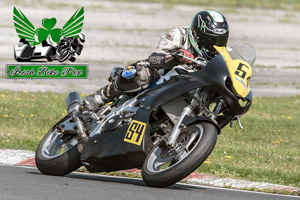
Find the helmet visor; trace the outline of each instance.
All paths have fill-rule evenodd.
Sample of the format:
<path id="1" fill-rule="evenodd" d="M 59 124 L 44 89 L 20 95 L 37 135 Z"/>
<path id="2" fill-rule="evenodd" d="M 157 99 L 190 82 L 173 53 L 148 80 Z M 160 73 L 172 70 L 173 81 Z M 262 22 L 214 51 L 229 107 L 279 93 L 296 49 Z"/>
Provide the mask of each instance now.
<path id="1" fill-rule="evenodd" d="M 197 34 L 194 32 L 193 34 L 199 46 L 199 47 L 203 47 L 211 51 L 215 51 L 214 47 L 213 47 L 214 45 L 219 46 L 226 46 L 228 41 L 229 32 L 227 30 L 227 33 L 222 35 L 213 34 L 207 33 L 203 33 L 202 31 L 196 30 Z M 195 36 L 196 34 L 196 38 Z"/>

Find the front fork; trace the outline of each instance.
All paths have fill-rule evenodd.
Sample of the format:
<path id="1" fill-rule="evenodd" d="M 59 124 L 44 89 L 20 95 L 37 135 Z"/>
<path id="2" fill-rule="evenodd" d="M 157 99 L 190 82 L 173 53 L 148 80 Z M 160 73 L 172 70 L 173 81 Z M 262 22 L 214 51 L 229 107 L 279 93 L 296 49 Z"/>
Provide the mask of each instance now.
<path id="1" fill-rule="evenodd" d="M 182 122 L 185 117 L 185 116 L 189 116 L 191 115 L 193 111 L 191 107 L 188 105 L 189 106 L 185 106 L 182 113 L 181 114 L 176 124 L 175 125 L 171 134 L 169 137 L 168 141 L 167 141 L 166 145 L 170 147 L 175 147 L 175 144 L 178 137 L 180 133 L 182 128 L 183 128 L 183 126 Z"/>
<path id="2" fill-rule="evenodd" d="M 189 105 L 185 106 L 183 109 L 183 111 L 180 116 L 173 129 L 173 130 L 166 143 L 167 146 L 171 147 L 175 147 L 177 139 L 182 129 L 183 127 L 184 129 L 184 124 L 182 124 L 183 121 L 186 116 L 190 116 L 193 114 L 193 110 L 199 105 L 201 100 L 200 95 L 201 90 L 198 88 L 194 94 L 192 99 Z M 225 101 L 222 99 L 220 99 L 214 109 L 213 112 L 211 112 L 206 116 L 212 119 L 214 121 L 216 121 L 218 115 L 221 111 L 226 105 Z"/>

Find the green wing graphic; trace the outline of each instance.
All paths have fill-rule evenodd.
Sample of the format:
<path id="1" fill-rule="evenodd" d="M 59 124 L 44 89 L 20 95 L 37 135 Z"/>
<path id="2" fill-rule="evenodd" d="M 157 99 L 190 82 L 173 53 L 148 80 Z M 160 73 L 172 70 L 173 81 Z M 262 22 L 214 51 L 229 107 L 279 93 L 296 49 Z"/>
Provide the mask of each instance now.
<path id="1" fill-rule="evenodd" d="M 14 9 L 13 14 L 14 14 L 13 18 L 16 31 L 19 37 L 20 38 L 24 38 L 28 41 L 31 46 L 38 44 L 40 43 L 34 39 L 36 35 L 35 32 L 35 28 L 32 24 L 26 17 L 22 12 L 20 9 L 16 9 L 14 6 Z"/>
<path id="2" fill-rule="evenodd" d="M 63 30 L 62 37 L 77 37 L 80 32 L 81 32 L 83 24 L 84 16 L 84 8 L 82 7 L 81 9 L 76 11 L 73 15 L 67 22 L 63 27 Z"/>

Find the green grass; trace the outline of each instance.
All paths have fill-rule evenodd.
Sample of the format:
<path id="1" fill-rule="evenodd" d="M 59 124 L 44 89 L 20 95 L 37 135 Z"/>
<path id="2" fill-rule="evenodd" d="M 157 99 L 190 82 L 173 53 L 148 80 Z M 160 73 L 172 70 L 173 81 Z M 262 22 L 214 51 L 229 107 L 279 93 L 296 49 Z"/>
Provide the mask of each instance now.
<path id="1" fill-rule="evenodd" d="M 0 94 L 0 148 L 23 149 L 35 151 L 43 135 L 45 135 L 50 128 L 61 118 L 66 115 L 65 110 L 65 104 L 64 100 L 66 95 L 51 93 L 36 93 L 18 92 L 2 91 Z"/>
<path id="2" fill-rule="evenodd" d="M 196 171 L 210 174 L 220 177 L 227 177 L 262 182 L 267 182 L 285 185 L 291 185 L 296 187 L 300 187 L 300 169 L 299 136 L 300 128 L 299 124 L 300 116 L 300 95 L 295 97 L 265 98 L 256 98 L 251 109 L 246 116 L 241 118 L 245 130 L 239 130 L 237 122 L 233 129 L 226 127 L 218 138 L 217 145 L 208 160 Z"/>
<path id="3" fill-rule="evenodd" d="M 219 136 L 216 146 L 209 158 L 197 171 L 203 173 L 222 177 L 272 183 L 300 187 L 300 168 L 299 137 L 300 127 L 299 123 L 300 119 L 300 96 L 293 97 L 267 98 L 255 98 L 254 102 L 250 110 L 245 116 L 241 118 L 245 130 L 240 130 L 236 122 L 233 129 L 229 127 L 224 128 Z M 41 139 L 54 124 L 66 114 L 65 110 L 65 100 L 66 94 L 58 94 L 49 92 L 43 93 L 0 91 L 0 148 L 19 149 L 23 149 L 35 151 Z"/>
<path id="4" fill-rule="evenodd" d="M 171 5 L 178 4 L 191 5 L 204 6 L 208 6 L 229 7 L 233 7 L 238 8 L 242 7 L 253 8 L 263 8 L 284 9 L 289 9 L 300 10 L 300 1 L 298 0 L 284 0 L 286 1 L 278 0 L 209 0 L 211 1 L 205 0 L 142 0 L 138 2 L 145 2 L 162 3 L 165 5 L 169 5 L 168 8 Z M 114 2 L 136 2 L 136 0 L 114 0 Z"/>

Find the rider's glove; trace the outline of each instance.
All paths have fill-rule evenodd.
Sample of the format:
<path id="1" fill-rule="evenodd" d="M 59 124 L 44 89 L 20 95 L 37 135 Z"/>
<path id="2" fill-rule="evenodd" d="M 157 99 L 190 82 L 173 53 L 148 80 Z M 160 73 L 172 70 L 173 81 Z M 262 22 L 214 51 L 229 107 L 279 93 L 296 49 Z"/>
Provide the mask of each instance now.
<path id="1" fill-rule="evenodd" d="M 86 108 L 90 111 L 94 111 L 100 106 L 104 104 L 104 102 L 101 97 L 100 94 L 96 94 L 98 93 L 94 94 L 88 96 L 83 99 L 83 103 Z"/>
<path id="2" fill-rule="evenodd" d="M 175 63 L 175 59 L 171 53 L 169 52 L 153 52 L 149 57 L 148 59 L 151 67 L 155 68 L 164 69 L 172 69 L 174 67 Z"/>
<path id="3" fill-rule="evenodd" d="M 194 57 L 192 53 L 187 50 L 181 49 L 180 49 L 176 52 L 179 54 L 184 55 L 182 56 L 188 57 L 194 59 Z M 180 58 L 179 56 L 179 60 L 183 63 L 187 64 L 191 64 L 193 62 L 185 58 Z"/>

